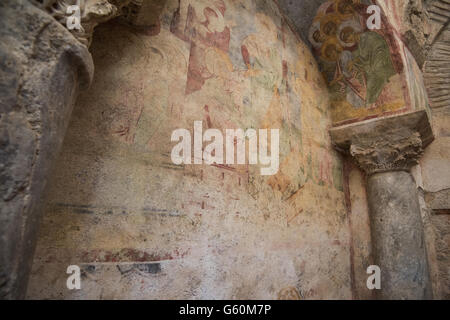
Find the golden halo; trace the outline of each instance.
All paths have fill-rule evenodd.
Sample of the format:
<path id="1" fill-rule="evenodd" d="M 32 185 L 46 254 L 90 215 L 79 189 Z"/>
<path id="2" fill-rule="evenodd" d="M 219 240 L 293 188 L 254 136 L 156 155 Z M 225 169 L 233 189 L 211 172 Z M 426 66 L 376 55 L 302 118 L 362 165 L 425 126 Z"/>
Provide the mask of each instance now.
<path id="1" fill-rule="evenodd" d="M 328 14 L 324 16 L 323 16 L 321 20 L 320 21 L 320 29 L 321 33 L 327 37 L 336 37 L 339 26 L 341 22 L 341 18 L 336 14 Z"/>
<path id="2" fill-rule="evenodd" d="M 308 38 L 313 47 L 317 49 L 321 47 L 322 43 L 326 40 L 326 37 L 323 35 L 322 34 L 320 30 L 320 23 L 321 22 L 317 21 L 315 22 L 314 22 L 309 31 Z"/>
<path id="3" fill-rule="evenodd" d="M 342 47 L 351 47 L 355 45 L 358 41 L 359 37 L 358 34 L 362 32 L 363 30 L 360 24 L 360 22 L 354 19 L 350 19 L 341 23 L 338 29 L 337 36 L 338 40 Z"/>

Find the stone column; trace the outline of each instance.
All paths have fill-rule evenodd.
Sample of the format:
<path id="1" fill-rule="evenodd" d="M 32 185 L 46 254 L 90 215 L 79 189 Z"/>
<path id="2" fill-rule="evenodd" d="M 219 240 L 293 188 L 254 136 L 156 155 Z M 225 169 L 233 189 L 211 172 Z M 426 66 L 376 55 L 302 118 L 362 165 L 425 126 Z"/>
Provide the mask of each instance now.
<path id="1" fill-rule="evenodd" d="M 143 1 L 139 0 L 89 0 L 78 2 L 74 0 L 0 0 L 0 299 L 15 299 L 24 297 L 30 271 L 41 213 L 40 208 L 46 184 L 54 161 L 60 149 L 75 101 L 79 90 L 87 88 L 93 79 L 94 66 L 88 47 L 92 40 L 94 28 L 99 24 L 121 15 L 130 23 L 150 23 L 154 21 L 144 16 L 140 11 Z M 67 22 L 72 13 L 68 8 L 80 3 L 80 27 L 70 31 L 66 29 Z M 162 8 L 166 0 L 146 1 L 146 12 Z"/>
<path id="2" fill-rule="evenodd" d="M 377 299 L 432 299 L 431 289 L 418 194 L 415 181 L 410 172 L 411 167 L 417 163 L 425 147 L 434 139 L 428 117 L 424 110 L 403 115 L 368 121 L 332 129 L 330 132 L 335 146 L 342 152 L 350 153 L 358 165 L 367 175 L 367 194 L 369 205 L 371 223 L 372 245 L 375 264 L 381 268 L 381 290 L 377 290 Z"/>
<path id="3" fill-rule="evenodd" d="M 85 88 L 90 84 L 93 73 L 93 63 L 87 47 L 83 45 L 66 29 L 52 17 L 26 0 L 1 0 L 0 5 L 0 299 L 15 299 L 24 297 L 28 276 L 32 261 L 37 231 L 40 219 L 40 205 L 52 163 L 59 151 L 76 97 L 80 88 Z"/>

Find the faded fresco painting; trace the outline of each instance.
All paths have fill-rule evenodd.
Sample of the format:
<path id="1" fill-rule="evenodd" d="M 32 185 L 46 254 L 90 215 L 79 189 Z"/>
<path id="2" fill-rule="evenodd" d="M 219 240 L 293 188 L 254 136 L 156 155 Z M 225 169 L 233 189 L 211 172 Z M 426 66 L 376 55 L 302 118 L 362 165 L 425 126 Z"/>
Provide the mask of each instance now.
<path id="1" fill-rule="evenodd" d="M 286 295 L 304 298 L 325 297 L 350 297 L 349 276 L 349 230 L 345 206 L 341 159 L 333 149 L 327 130 L 331 125 L 327 86 L 309 49 L 290 29 L 273 0 L 169 0 L 160 16 L 157 29 L 132 29 L 118 20 L 97 27 L 92 47 L 96 70 L 93 87 L 79 98 L 65 141 L 47 210 L 34 269 L 58 268 L 69 260 L 87 264 L 103 263 L 104 267 L 86 271 L 90 297 L 120 298 L 124 294 L 113 290 L 118 281 L 133 297 L 200 298 L 273 298 Z M 279 171 L 273 176 L 261 176 L 259 165 L 175 165 L 171 160 L 171 132 L 184 127 L 192 132 L 194 121 L 202 121 L 204 129 L 280 129 Z M 124 269 L 123 264 L 131 261 L 159 265 L 144 270 Z M 31 284 L 31 293 L 44 297 L 51 291 Z M 47 283 L 56 283 L 62 279 L 47 279 Z M 60 271 L 46 274 L 53 278 Z M 42 283 L 35 276 L 31 283 Z"/>
<path id="2" fill-rule="evenodd" d="M 399 52 L 401 55 L 403 64 L 405 67 L 405 75 L 408 94 L 406 100 L 409 102 L 410 110 L 416 110 L 425 109 L 430 114 L 430 107 L 427 94 L 424 83 L 422 72 L 411 52 L 402 40 L 399 30 L 402 30 L 402 18 L 404 3 L 400 1 L 379 0 L 375 3 L 379 5 L 384 13 L 389 24 L 392 25 L 397 32 L 392 33 L 394 38 L 398 44 Z"/>
<path id="3" fill-rule="evenodd" d="M 390 114 L 410 107 L 401 48 L 392 28 L 385 16 L 381 13 L 381 28 L 370 30 L 367 26 L 367 22 L 371 14 L 367 12 L 368 6 L 375 3 L 373 1 L 355 0 L 332 0 L 324 3 L 318 10 L 310 31 L 309 39 L 320 62 L 321 69 L 329 85 L 331 97 L 331 110 L 334 124 L 337 125 L 366 119 L 372 117 Z"/>

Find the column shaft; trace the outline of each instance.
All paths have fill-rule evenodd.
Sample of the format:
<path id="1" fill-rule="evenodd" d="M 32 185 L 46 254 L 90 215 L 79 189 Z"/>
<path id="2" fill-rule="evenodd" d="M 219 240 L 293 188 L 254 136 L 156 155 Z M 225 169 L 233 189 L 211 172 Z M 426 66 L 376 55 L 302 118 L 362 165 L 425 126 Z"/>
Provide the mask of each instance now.
<path id="1" fill-rule="evenodd" d="M 0 243 L 0 299 L 19 299 L 25 296 L 28 277 L 31 267 L 41 213 L 40 209 L 46 183 L 54 161 L 60 149 L 79 87 L 89 85 L 93 74 L 93 62 L 87 48 L 80 43 L 59 23 L 49 15 L 25 0 L 1 0 L 0 5 Z"/>
<path id="2" fill-rule="evenodd" d="M 431 288 L 426 255 L 422 222 L 416 185 L 412 175 L 405 171 L 391 171 L 371 175 L 368 179 L 367 189 L 370 212 L 372 235 L 372 244 L 375 263 L 381 268 L 381 289 L 377 293 L 379 299 L 431 299 Z"/>

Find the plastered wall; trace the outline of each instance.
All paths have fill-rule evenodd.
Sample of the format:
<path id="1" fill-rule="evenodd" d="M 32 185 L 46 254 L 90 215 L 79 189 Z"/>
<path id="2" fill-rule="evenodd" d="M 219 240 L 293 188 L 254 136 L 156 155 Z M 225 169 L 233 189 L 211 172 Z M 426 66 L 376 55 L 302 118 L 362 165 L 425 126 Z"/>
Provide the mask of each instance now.
<path id="1" fill-rule="evenodd" d="M 443 107 L 433 109 L 433 121 L 436 139 L 426 151 L 418 169 L 420 188 L 423 192 L 424 207 L 423 212 L 427 238 L 428 242 L 429 260 L 434 283 L 434 297 L 437 299 L 450 299 L 450 253 L 449 251 L 450 243 L 450 167 L 449 162 L 450 138 L 450 107 Z"/>
<path id="2" fill-rule="evenodd" d="M 130 298 L 149 299 L 167 298 L 258 299 L 351 299 L 355 292 L 352 251 L 353 242 L 344 191 L 343 166 L 340 158 L 330 145 L 328 130 L 331 124 L 327 86 L 309 49 L 288 27 L 274 2 L 243 0 L 209 1 L 169 0 L 155 25 L 137 29 L 116 20 L 97 28 L 91 49 L 96 69 L 93 86 L 78 99 L 50 186 L 27 298 L 106 299 Z M 257 128 L 280 129 L 280 168 L 275 176 L 261 176 L 258 165 L 174 165 L 170 157 L 173 144 L 170 140 L 172 131 L 179 128 L 192 129 L 194 121 L 203 121 L 203 127 L 216 129 Z M 66 288 L 67 265 L 80 265 L 82 272 L 82 289 L 70 291 Z"/>

